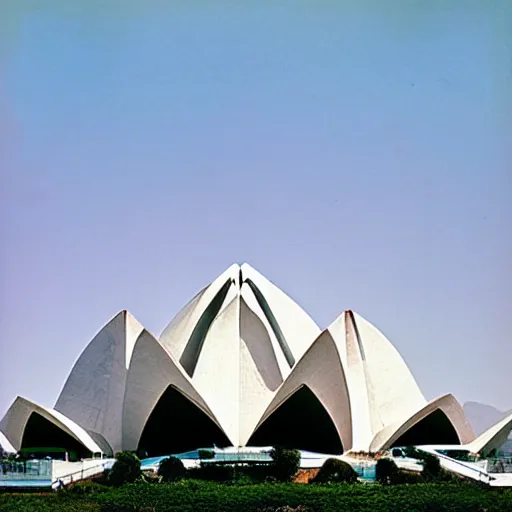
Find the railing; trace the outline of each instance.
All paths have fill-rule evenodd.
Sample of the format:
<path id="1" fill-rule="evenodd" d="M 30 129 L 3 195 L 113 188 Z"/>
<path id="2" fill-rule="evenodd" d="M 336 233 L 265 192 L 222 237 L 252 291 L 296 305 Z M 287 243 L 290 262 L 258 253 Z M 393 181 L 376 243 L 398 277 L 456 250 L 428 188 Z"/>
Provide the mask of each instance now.
<path id="1" fill-rule="evenodd" d="M 202 462 L 208 463 L 223 462 L 271 462 L 272 460 L 269 453 L 261 452 L 256 453 L 252 452 L 237 451 L 239 452 L 217 452 L 214 457 L 210 458 L 198 458 Z"/>
<path id="2" fill-rule="evenodd" d="M 3 461 L 0 465 L 0 481 L 29 480 L 52 480 L 52 460 L 31 460 L 29 461 Z"/>
<path id="3" fill-rule="evenodd" d="M 512 458 L 501 458 L 499 459 L 489 459 L 485 462 L 487 462 L 487 471 L 490 473 L 512 473 Z"/>
<path id="4" fill-rule="evenodd" d="M 446 469 L 479 481 L 485 483 L 489 484 L 493 478 L 486 471 L 470 465 L 472 463 L 465 463 L 444 455 L 435 450 L 431 450 L 421 447 L 417 447 L 417 449 L 430 453 L 438 457 L 441 463 Z"/>
<path id="5" fill-rule="evenodd" d="M 57 488 L 65 486 L 77 481 L 97 475 L 104 472 L 105 464 L 102 463 L 98 465 L 86 468 L 82 467 L 81 469 L 68 474 L 62 475 L 54 479 L 52 483 L 52 488 Z"/>

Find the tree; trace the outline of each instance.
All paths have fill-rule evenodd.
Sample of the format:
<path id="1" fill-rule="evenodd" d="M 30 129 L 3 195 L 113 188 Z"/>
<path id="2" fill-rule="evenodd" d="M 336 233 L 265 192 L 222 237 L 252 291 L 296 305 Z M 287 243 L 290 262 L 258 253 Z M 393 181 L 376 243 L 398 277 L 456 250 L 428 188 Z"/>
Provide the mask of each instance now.
<path id="1" fill-rule="evenodd" d="M 175 457 L 171 456 L 161 461 L 158 470 L 158 474 L 164 482 L 171 482 L 180 480 L 186 475 L 186 470 L 182 461 Z"/>
<path id="2" fill-rule="evenodd" d="M 425 452 L 421 452 L 418 450 L 413 446 L 407 446 L 404 448 L 404 452 L 406 457 L 415 459 L 422 460 Z"/>
<path id="3" fill-rule="evenodd" d="M 333 458 L 329 458 L 324 463 L 316 476 L 312 481 L 312 483 L 353 483 L 357 481 L 358 475 L 351 465 L 344 461 Z"/>
<path id="4" fill-rule="evenodd" d="M 436 480 L 442 478 L 442 469 L 440 463 L 439 458 L 434 455 L 429 453 L 425 453 L 423 457 L 423 466 L 422 475 L 425 480 Z"/>
<path id="5" fill-rule="evenodd" d="M 109 480 L 112 485 L 119 486 L 128 483 L 132 483 L 140 479 L 142 475 L 141 467 L 141 463 L 138 457 L 132 452 L 125 451 L 116 454 L 116 460 L 109 475 Z"/>
<path id="6" fill-rule="evenodd" d="M 293 449 L 289 449 L 281 447 L 275 447 L 271 450 L 270 455 L 273 461 L 272 466 L 273 476 L 280 481 L 290 481 L 298 471 L 300 467 L 300 451 Z"/>
<path id="7" fill-rule="evenodd" d="M 381 484 L 385 485 L 389 485 L 398 483 L 399 479 L 399 471 L 397 466 L 395 462 L 391 459 L 386 458 L 382 458 L 377 461 L 376 468 L 376 481 Z"/>

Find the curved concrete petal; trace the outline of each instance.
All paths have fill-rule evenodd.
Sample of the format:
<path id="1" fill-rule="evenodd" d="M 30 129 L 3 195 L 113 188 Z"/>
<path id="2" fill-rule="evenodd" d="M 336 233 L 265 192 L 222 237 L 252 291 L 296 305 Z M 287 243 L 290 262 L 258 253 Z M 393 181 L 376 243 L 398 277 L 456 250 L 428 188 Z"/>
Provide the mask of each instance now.
<path id="1" fill-rule="evenodd" d="M 345 372 L 352 410 L 353 450 L 368 450 L 374 435 L 385 427 L 411 415 L 426 404 L 425 400 L 415 380 L 404 361 L 398 352 L 380 331 L 360 316 L 350 311 L 346 311 L 327 328 L 338 345 Z"/>
<path id="2" fill-rule="evenodd" d="M 317 337 L 321 334 L 321 330 L 311 317 L 294 301 L 280 289 L 249 265 L 245 262 L 241 267 L 242 275 L 244 282 L 252 282 L 261 293 L 266 303 L 262 308 L 266 310 L 266 304 L 276 321 L 278 327 L 273 329 L 282 334 L 282 343 L 288 346 L 295 362 L 299 360 Z"/>
<path id="3" fill-rule="evenodd" d="M 257 381 L 260 384 L 267 390 L 273 392 L 282 384 L 283 380 L 279 365 L 270 334 L 261 316 L 254 312 L 244 299 L 243 292 L 240 302 L 240 338 L 242 343 L 242 347 L 253 362 L 254 368 L 251 373 L 255 374 L 259 377 Z"/>
<path id="4" fill-rule="evenodd" d="M 193 335 L 194 331 L 201 320 L 205 323 L 219 314 L 224 305 L 228 304 L 230 299 L 226 298 L 230 291 L 231 283 L 236 287 L 239 277 L 240 268 L 238 264 L 233 264 L 209 285 L 196 295 L 178 314 L 168 325 L 161 334 L 159 341 L 177 361 L 181 360 L 188 347 L 191 354 L 186 358 L 197 357 L 197 350 L 195 346 Z M 209 325 L 205 325 L 206 331 Z M 200 351 L 201 347 L 197 347 Z"/>
<path id="5" fill-rule="evenodd" d="M 239 321 L 239 298 L 237 295 L 215 319 L 206 334 L 205 339 L 192 380 L 194 386 L 204 399 L 234 446 L 238 446 L 239 440 L 240 383 L 240 344 Z"/>
<path id="6" fill-rule="evenodd" d="M 269 341 L 273 354 L 273 358 L 277 363 L 281 379 L 280 385 L 285 378 L 290 374 L 291 367 L 287 360 L 274 330 L 269 322 L 267 317 L 261 307 L 253 292 L 247 283 L 243 283 L 240 292 L 241 298 L 248 308 L 259 320 L 259 325 L 263 326 L 265 333 L 262 333 L 262 339 L 267 346 Z M 256 333 L 249 333 L 247 322 L 243 333 L 248 339 L 256 335 Z M 242 317 L 240 321 L 242 326 Z"/>
<path id="7" fill-rule="evenodd" d="M 512 414 L 510 414 L 492 426 L 466 446 L 473 453 L 487 452 L 501 447 L 506 440 L 509 434 L 512 430 Z"/>
<path id="8" fill-rule="evenodd" d="M 246 302 L 242 293 L 240 304 L 240 377 L 239 387 L 240 393 L 239 416 L 239 434 L 241 443 L 249 438 L 259 420 L 283 381 L 276 353 L 272 341 L 270 331 L 266 326 L 260 311 L 254 311 Z"/>
<path id="9" fill-rule="evenodd" d="M 2 448 L 4 452 L 10 453 L 14 453 L 17 451 L 16 450 L 12 445 L 8 439 L 3 432 L 0 431 L 0 448 Z"/>
<path id="10" fill-rule="evenodd" d="M 128 311 L 123 311 L 118 314 L 103 327 L 88 345 L 75 364 L 55 405 L 55 409 L 86 429 L 101 434 L 115 451 L 122 450 L 121 434 L 122 413 L 127 371 L 136 339 L 143 330 L 142 326 Z"/>
<path id="11" fill-rule="evenodd" d="M 275 396 L 258 423 L 251 435 L 290 397 L 302 386 L 306 386 L 311 390 L 330 416 L 335 426 L 345 451 L 352 446 L 351 411 L 344 372 L 336 344 L 331 335 L 328 331 L 324 331 L 314 342 L 293 369 L 290 375 L 278 390 Z M 242 439 L 242 443 L 246 443 L 250 437 Z"/>
<path id="12" fill-rule="evenodd" d="M 123 412 L 123 450 L 136 450 L 145 425 L 150 415 L 158 401 L 167 388 L 172 385 L 209 417 L 224 432 L 223 428 L 208 406 L 203 398 L 195 389 L 190 379 L 175 360 L 149 332 L 144 330 L 136 341 L 131 363 L 127 378 Z"/>
<path id="13" fill-rule="evenodd" d="M 44 418 L 68 434 L 83 445 L 92 453 L 105 452 L 100 447 L 84 429 L 58 411 L 41 406 L 22 397 L 17 397 L 0 423 L 0 429 L 10 442 L 16 451 L 20 451 L 26 425 L 32 413 L 37 413 Z"/>
<path id="14" fill-rule="evenodd" d="M 295 357 L 302 354 L 319 333 L 319 329 L 307 314 L 281 291 L 248 265 L 233 265 L 194 298 L 178 315 L 163 332 L 160 341 L 179 363 L 191 380 L 192 384 L 208 405 L 232 442 L 236 445 L 249 436 L 280 385 L 295 363 Z"/>
<path id="15" fill-rule="evenodd" d="M 381 430 L 375 437 L 371 443 L 370 447 L 370 451 L 378 451 L 388 449 L 403 435 L 413 427 L 433 413 L 438 410 L 442 411 L 449 420 L 457 433 L 460 443 L 464 444 L 470 441 L 474 438 L 474 434 L 470 425 L 466 418 L 462 408 L 456 399 L 451 394 L 447 394 L 428 403 L 414 414 L 403 421 L 388 426 Z"/>

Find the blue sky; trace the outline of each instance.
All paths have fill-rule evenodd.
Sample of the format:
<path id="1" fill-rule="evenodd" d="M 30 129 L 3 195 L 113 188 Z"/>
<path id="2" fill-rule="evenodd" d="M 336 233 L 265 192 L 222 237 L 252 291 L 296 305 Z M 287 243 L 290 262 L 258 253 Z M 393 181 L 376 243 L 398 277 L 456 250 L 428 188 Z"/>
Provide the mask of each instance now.
<path id="1" fill-rule="evenodd" d="M 428 399 L 450 391 L 461 401 L 478 400 L 505 410 L 512 408 L 511 278 L 512 234 L 512 3 L 508 1 L 287 1 L 275 2 L 53 1 L 4 0 L 0 6 L 0 227 L 1 231 L 0 272 L 0 416 L 18 394 L 51 407 L 74 361 L 95 333 L 121 309 L 127 309 L 151 331 L 158 335 L 182 305 L 232 263 L 248 261 L 304 307 L 323 328 L 345 309 L 354 309 L 381 329 L 402 353 Z"/>

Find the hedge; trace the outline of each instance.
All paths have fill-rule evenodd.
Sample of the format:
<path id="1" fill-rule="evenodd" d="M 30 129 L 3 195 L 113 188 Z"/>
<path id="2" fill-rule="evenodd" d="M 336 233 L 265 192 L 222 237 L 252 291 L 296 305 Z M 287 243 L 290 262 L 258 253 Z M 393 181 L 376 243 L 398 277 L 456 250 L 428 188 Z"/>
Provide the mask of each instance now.
<path id="1" fill-rule="evenodd" d="M 512 509 L 512 490 L 485 488 L 470 484 L 429 483 L 394 486 L 355 484 L 332 484 L 319 486 L 295 484 L 264 484 L 240 486 L 185 480 L 177 483 L 161 484 L 137 483 L 97 493 L 74 495 L 65 492 L 40 496 L 32 494 L 16 495 L 0 495 L 0 512 L 73 512 L 77 511 L 94 512 L 197 512 L 253 512 L 270 511 L 286 506 L 306 512 L 377 512 L 428 512 L 503 512 Z"/>

